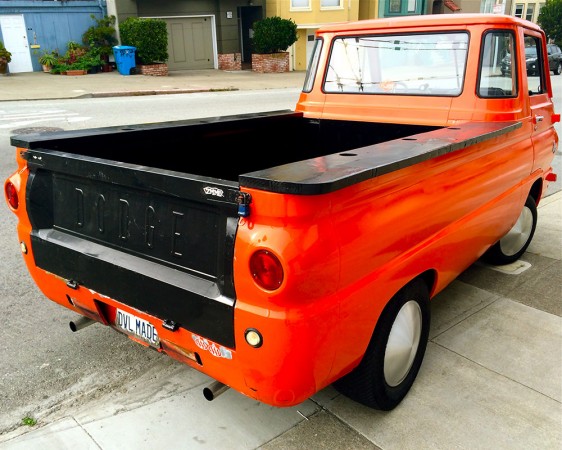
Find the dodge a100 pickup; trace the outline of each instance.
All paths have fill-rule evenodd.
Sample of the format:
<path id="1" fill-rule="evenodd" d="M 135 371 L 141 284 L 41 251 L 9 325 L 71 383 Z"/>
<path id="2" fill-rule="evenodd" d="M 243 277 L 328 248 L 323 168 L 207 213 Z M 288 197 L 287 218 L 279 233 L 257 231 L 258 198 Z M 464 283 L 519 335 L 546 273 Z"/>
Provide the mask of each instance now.
<path id="1" fill-rule="evenodd" d="M 559 141 L 553 124 L 561 119 L 554 111 L 544 32 L 531 22 L 504 15 L 456 14 L 379 19 L 333 25 L 318 29 L 303 88 L 294 110 L 13 136 L 10 143 L 16 148 L 17 170 L 5 181 L 5 198 L 18 220 L 17 233 L 27 270 L 47 298 L 77 313 L 72 330 L 94 323 L 106 325 L 215 379 L 203 392 L 209 401 L 229 387 L 260 402 L 280 407 L 299 404 L 330 384 L 348 397 L 375 409 L 392 410 L 409 391 L 422 365 L 430 326 L 429 301 L 479 258 L 496 265 L 514 262 L 526 251 L 537 225 L 537 206 L 556 177 L 551 166 Z M 534 73 L 526 72 L 525 51 L 530 47 L 538 57 Z M 502 74 L 501 62 L 510 53 L 510 68 Z"/>

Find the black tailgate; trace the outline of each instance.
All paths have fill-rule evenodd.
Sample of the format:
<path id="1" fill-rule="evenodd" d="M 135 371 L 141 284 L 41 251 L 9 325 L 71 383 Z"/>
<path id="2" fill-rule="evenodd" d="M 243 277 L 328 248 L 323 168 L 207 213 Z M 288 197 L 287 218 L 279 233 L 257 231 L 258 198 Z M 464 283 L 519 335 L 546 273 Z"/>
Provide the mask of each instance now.
<path id="1" fill-rule="evenodd" d="M 232 269 L 234 239 L 238 220 L 238 183 L 166 170 L 49 150 L 33 149 L 26 152 L 30 174 L 27 189 L 28 214 L 33 227 L 32 242 L 36 265 L 46 270 L 164 320 L 171 320 L 188 329 L 229 347 L 234 347 L 233 320 L 234 291 Z"/>

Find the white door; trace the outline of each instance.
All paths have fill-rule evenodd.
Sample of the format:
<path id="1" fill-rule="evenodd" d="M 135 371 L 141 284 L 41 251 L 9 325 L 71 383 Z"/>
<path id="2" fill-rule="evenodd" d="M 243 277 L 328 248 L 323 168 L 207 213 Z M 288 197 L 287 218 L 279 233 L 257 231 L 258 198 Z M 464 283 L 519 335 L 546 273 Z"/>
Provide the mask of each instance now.
<path id="1" fill-rule="evenodd" d="M 0 15 L 0 27 L 2 31 L 3 41 L 5 48 L 12 54 L 11 61 L 8 65 L 10 73 L 29 72 L 33 71 L 28 39 L 23 15 Z"/>

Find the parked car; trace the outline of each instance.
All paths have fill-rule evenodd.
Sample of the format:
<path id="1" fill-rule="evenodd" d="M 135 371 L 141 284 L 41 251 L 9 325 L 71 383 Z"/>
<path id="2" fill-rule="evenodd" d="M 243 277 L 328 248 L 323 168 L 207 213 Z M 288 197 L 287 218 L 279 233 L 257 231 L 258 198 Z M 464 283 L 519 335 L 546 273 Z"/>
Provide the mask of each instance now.
<path id="1" fill-rule="evenodd" d="M 555 44 L 547 44 L 547 51 L 550 70 L 556 75 L 560 75 L 562 72 L 562 50 Z M 536 75 L 537 65 L 537 60 L 536 47 L 525 47 L 526 70 L 528 75 Z M 511 71 L 511 56 L 508 52 L 499 65 L 502 75 L 508 75 Z"/>
<path id="2" fill-rule="evenodd" d="M 547 44 L 547 51 L 549 63 L 549 67 L 552 72 L 556 75 L 560 75 L 562 72 L 562 51 L 558 45 L 554 44 Z"/>

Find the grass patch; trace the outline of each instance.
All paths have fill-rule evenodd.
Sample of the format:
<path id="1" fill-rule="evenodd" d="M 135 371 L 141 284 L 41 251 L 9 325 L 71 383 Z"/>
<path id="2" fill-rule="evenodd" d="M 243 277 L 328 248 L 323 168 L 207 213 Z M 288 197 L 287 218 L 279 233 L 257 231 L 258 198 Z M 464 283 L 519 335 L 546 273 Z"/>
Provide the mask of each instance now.
<path id="1" fill-rule="evenodd" d="M 32 426 L 36 425 L 37 421 L 37 420 L 31 417 L 27 416 L 23 418 L 22 421 L 23 424 L 28 426 Z"/>

